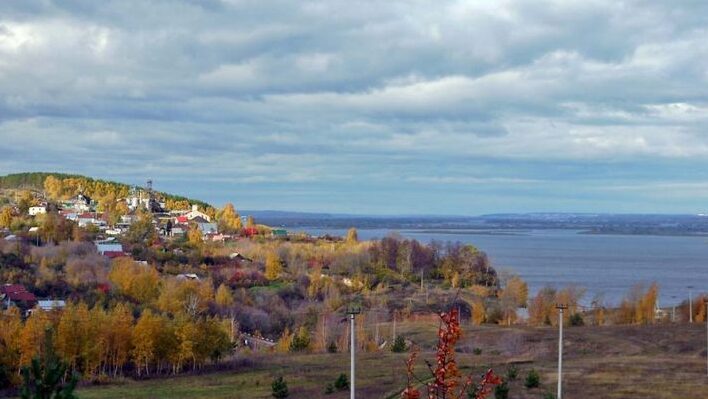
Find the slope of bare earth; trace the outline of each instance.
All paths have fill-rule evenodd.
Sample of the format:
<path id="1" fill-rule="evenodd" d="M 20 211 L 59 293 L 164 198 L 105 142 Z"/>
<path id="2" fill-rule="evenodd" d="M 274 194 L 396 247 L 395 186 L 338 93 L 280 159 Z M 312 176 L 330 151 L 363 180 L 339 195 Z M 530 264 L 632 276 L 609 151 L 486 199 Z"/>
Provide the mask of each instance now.
<path id="1" fill-rule="evenodd" d="M 564 350 L 564 398 L 572 399 L 599 398 L 664 398 L 697 399 L 708 398 L 708 377 L 706 373 L 706 325 L 684 325 L 581 327 L 567 328 Z M 338 374 L 349 372 L 349 354 L 344 354 L 253 355 L 253 366 L 237 371 L 142 381 L 125 381 L 120 384 L 84 388 L 79 391 L 80 398 L 148 398 L 169 397 L 192 398 L 270 398 L 270 383 L 275 376 L 283 375 L 288 383 L 292 398 L 348 398 L 348 392 L 325 393 L 327 383 L 333 383 Z M 503 375 L 512 363 L 518 369 L 518 378 L 511 382 L 510 398 L 543 398 L 546 392 L 556 392 L 557 330 L 553 328 L 464 326 L 465 336 L 458 346 L 458 362 L 464 373 L 480 373 L 489 366 Z M 386 352 L 367 353 L 358 355 L 357 398 L 395 398 L 405 384 L 405 355 Z M 437 324 L 429 322 L 401 323 L 399 330 L 421 347 L 421 359 L 432 359 Z M 536 369 L 541 376 L 541 387 L 532 389 L 523 387 L 524 378 L 531 369 Z M 421 360 L 416 372 L 424 380 L 426 370 Z"/>

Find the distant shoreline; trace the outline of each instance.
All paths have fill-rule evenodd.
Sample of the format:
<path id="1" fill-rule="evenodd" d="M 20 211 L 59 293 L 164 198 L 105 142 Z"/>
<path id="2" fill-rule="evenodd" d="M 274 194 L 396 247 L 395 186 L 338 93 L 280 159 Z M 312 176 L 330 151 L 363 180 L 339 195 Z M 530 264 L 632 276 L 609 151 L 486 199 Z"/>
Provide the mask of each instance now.
<path id="1" fill-rule="evenodd" d="M 557 230 L 573 232 L 579 235 L 614 236 L 643 236 L 666 237 L 687 237 L 708 238 L 708 232 L 668 231 L 663 232 L 655 231 L 623 231 L 619 230 L 607 231 L 601 231 L 586 229 L 555 227 L 542 227 L 511 229 L 483 229 L 479 230 L 467 228 L 456 229 L 447 227 L 439 229 L 431 228 L 419 229 L 403 226 L 379 226 L 375 227 L 367 226 L 354 226 L 358 229 L 364 231 L 380 230 L 392 232 L 419 234 L 462 235 L 499 236 L 528 236 L 533 234 L 533 231 L 544 231 Z M 306 231 L 311 230 L 346 230 L 346 228 L 339 226 L 291 226 L 283 225 L 282 227 L 289 229 Z"/>
<path id="2" fill-rule="evenodd" d="M 637 236 L 646 236 L 669 237 L 703 237 L 708 238 L 708 232 L 640 232 L 611 231 L 601 231 L 583 230 L 585 231 L 580 231 L 576 234 L 589 235 L 606 235 L 610 236 L 614 235 Z"/>

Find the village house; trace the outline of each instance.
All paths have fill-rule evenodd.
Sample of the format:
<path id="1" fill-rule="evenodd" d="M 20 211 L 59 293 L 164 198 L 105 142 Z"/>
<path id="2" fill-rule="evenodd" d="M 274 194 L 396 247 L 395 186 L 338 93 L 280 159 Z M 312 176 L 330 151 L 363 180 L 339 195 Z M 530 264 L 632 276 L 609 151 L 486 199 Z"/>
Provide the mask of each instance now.
<path id="1" fill-rule="evenodd" d="M 58 213 L 66 219 L 68 220 L 75 221 L 78 219 L 79 214 L 76 212 L 70 209 L 63 209 L 58 212 Z"/>
<path id="2" fill-rule="evenodd" d="M 288 237 L 288 233 L 287 230 L 283 229 L 272 229 L 271 232 L 271 236 L 274 238 L 286 238 Z"/>
<path id="3" fill-rule="evenodd" d="M 21 309 L 26 310 L 33 308 L 37 303 L 37 298 L 22 285 L 20 284 L 5 284 L 0 287 L 0 298 L 4 307 L 7 308 L 15 306 Z"/>
<path id="4" fill-rule="evenodd" d="M 81 193 L 69 200 L 62 203 L 64 209 L 70 209 L 75 211 L 78 213 L 90 212 L 94 204 L 91 198 Z"/>
<path id="5" fill-rule="evenodd" d="M 211 222 L 211 217 L 202 212 L 198 210 L 198 205 L 192 205 L 192 210 L 184 214 L 183 216 L 185 216 L 187 221 L 192 221 L 197 218 L 201 218 L 202 219 L 206 222 Z"/>
<path id="6" fill-rule="evenodd" d="M 46 205 L 42 205 L 40 206 L 35 206 L 29 207 L 28 212 L 29 216 L 36 216 L 41 214 L 45 214 L 47 213 L 47 209 Z"/>
<path id="7" fill-rule="evenodd" d="M 115 258 L 129 255 L 124 251 L 123 245 L 119 243 L 105 242 L 99 242 L 101 243 L 96 243 L 97 251 L 99 254 L 107 257 L 112 259 Z"/>
<path id="8" fill-rule="evenodd" d="M 101 219 L 101 214 L 92 213 L 84 213 L 77 215 L 76 221 L 80 227 L 85 227 L 89 225 L 92 225 L 100 227 L 106 227 L 107 223 Z"/>
<path id="9" fill-rule="evenodd" d="M 169 233 L 169 235 L 174 237 L 177 236 L 181 236 L 185 234 L 186 234 L 187 229 L 185 227 L 178 225 L 172 227 Z"/>
<path id="10" fill-rule="evenodd" d="M 208 235 L 217 234 L 218 232 L 218 227 L 216 223 L 196 223 L 198 228 L 202 233 L 204 235 Z"/>
<path id="11" fill-rule="evenodd" d="M 171 236 L 178 236 L 186 233 L 192 224 L 196 224 L 197 228 L 201 231 L 204 236 L 212 236 L 218 234 L 218 227 L 216 223 L 212 223 L 210 216 L 198 210 L 198 205 L 193 205 L 191 211 L 175 211 L 170 213 L 178 216 L 174 217 L 174 222 L 171 226 L 170 231 L 165 233 Z"/>
<path id="12" fill-rule="evenodd" d="M 38 300 L 37 307 L 46 312 L 57 310 L 61 310 L 65 308 L 66 304 L 65 300 L 50 299 L 48 300 Z"/>

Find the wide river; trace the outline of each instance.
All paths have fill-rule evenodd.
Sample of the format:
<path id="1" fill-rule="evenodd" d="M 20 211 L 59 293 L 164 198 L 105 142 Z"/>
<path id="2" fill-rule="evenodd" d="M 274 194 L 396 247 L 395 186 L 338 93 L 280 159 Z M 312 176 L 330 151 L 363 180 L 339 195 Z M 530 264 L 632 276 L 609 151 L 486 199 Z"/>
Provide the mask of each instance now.
<path id="1" fill-rule="evenodd" d="M 512 231 L 507 234 L 491 234 L 466 230 L 397 230 L 400 235 L 423 242 L 438 241 L 456 241 L 472 244 L 486 252 L 497 269 L 515 272 L 528 282 L 531 296 L 546 285 L 560 288 L 573 284 L 583 287 L 588 291 L 581 302 L 588 306 L 597 295 L 608 305 L 618 304 L 634 285 L 641 283 L 646 285 L 656 281 L 660 288 L 659 306 L 669 306 L 688 298 L 689 293 L 708 292 L 708 238 L 676 236 L 604 235 L 581 234 L 572 230 L 534 230 Z M 359 239 L 381 238 L 390 233 L 388 229 L 359 229 Z M 309 233 L 315 235 L 328 234 L 346 236 L 346 230 L 333 229 L 303 228 Z"/>

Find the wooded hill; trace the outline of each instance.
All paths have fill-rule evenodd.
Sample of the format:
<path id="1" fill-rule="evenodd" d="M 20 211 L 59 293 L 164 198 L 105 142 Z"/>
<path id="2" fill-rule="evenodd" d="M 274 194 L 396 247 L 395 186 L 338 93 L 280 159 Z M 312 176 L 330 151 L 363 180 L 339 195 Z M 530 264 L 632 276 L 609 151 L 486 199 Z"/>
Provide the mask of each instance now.
<path id="1" fill-rule="evenodd" d="M 69 195 L 74 195 L 73 191 L 80 189 L 88 196 L 94 198 L 101 198 L 106 195 L 105 191 L 111 191 L 125 197 L 130 190 L 134 186 L 123 183 L 93 178 L 75 174 L 69 174 L 50 172 L 25 172 L 0 176 L 0 189 L 17 189 L 41 191 L 46 191 L 45 180 L 50 176 L 68 185 Z M 206 202 L 164 192 L 155 191 L 155 194 L 167 202 L 195 204 L 204 209 L 213 207 Z"/>

